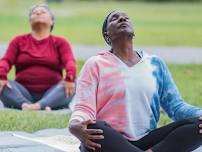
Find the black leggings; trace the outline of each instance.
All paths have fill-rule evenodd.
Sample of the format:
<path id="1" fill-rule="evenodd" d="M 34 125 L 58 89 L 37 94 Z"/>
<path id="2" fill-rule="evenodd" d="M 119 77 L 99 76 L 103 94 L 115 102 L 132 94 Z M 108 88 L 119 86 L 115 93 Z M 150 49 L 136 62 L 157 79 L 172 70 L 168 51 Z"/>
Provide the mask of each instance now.
<path id="1" fill-rule="evenodd" d="M 109 125 L 102 121 L 97 121 L 96 124 L 90 125 L 89 124 L 88 128 L 93 129 L 102 129 L 104 133 L 104 138 L 103 140 L 95 141 L 103 146 L 101 148 L 94 151 L 86 148 L 82 145 L 80 147 L 81 152 L 142 152 L 148 149 L 152 149 L 153 152 L 188 152 L 192 151 L 202 145 L 202 140 L 201 135 L 199 132 L 199 125 L 202 121 L 198 120 L 198 118 L 191 118 L 193 119 L 188 119 L 174 122 L 170 124 L 152 131 L 147 135 L 140 139 L 136 141 L 129 141 L 125 139 L 122 135 L 109 126 Z"/>

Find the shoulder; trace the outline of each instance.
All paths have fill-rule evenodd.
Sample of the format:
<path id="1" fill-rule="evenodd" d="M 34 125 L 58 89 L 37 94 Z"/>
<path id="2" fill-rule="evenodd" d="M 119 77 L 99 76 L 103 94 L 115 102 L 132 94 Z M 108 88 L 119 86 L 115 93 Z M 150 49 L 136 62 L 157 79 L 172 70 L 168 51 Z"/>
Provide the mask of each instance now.
<path id="1" fill-rule="evenodd" d="M 12 38 L 11 42 L 18 42 L 30 39 L 31 38 L 31 34 L 29 33 L 27 34 L 16 35 L 16 36 Z"/>
<path id="2" fill-rule="evenodd" d="M 68 43 L 69 45 L 69 40 L 66 38 L 54 35 L 51 35 L 50 37 L 55 43 L 59 44 L 64 43 Z"/>
<path id="3" fill-rule="evenodd" d="M 154 54 L 150 54 L 145 52 L 140 52 L 142 53 L 144 62 L 146 62 L 149 66 L 150 67 L 154 70 L 157 71 L 161 72 L 169 70 L 168 69 L 168 68 L 164 60 L 165 59 L 163 59 L 160 57 Z"/>
<path id="4" fill-rule="evenodd" d="M 165 66 L 166 63 L 165 62 L 162 58 L 156 55 L 152 55 L 151 58 L 151 64 L 153 64 L 161 66 Z"/>
<path id="5" fill-rule="evenodd" d="M 89 58 L 85 61 L 84 66 L 85 67 L 89 67 L 87 68 L 91 67 L 94 67 L 98 62 L 99 64 L 99 57 L 97 56 L 93 56 Z"/>
<path id="6" fill-rule="evenodd" d="M 102 64 L 102 63 L 107 61 L 109 57 L 107 54 L 108 54 L 107 51 L 104 51 L 100 52 L 96 55 L 92 56 L 86 60 L 85 64 L 84 62 L 84 67 L 87 68 L 99 68 L 99 65 Z"/>
<path id="7" fill-rule="evenodd" d="M 165 60 L 160 57 L 156 55 L 152 54 L 143 53 L 145 58 L 148 60 L 149 60 L 150 64 L 154 66 L 161 67 L 165 67 L 166 65 L 165 61 L 163 61 Z"/>
<path id="8" fill-rule="evenodd" d="M 99 51 L 98 53 L 90 58 L 89 57 L 89 62 L 95 64 L 100 64 L 106 62 L 110 62 L 113 58 L 112 52 L 111 54 L 109 51 Z"/>
<path id="9" fill-rule="evenodd" d="M 9 43 L 9 46 L 12 46 L 17 47 L 21 45 L 23 46 L 24 45 L 28 43 L 31 37 L 31 34 L 20 34 L 22 35 L 17 35 L 14 37 L 12 39 Z"/>
<path id="10" fill-rule="evenodd" d="M 149 57 L 151 61 L 150 62 L 153 67 L 154 67 L 155 71 L 156 72 L 158 72 L 155 74 L 160 74 L 162 76 L 163 75 L 167 77 L 169 74 L 170 76 L 170 71 L 167 65 L 164 60 L 160 57 L 156 55 L 150 55 Z"/>

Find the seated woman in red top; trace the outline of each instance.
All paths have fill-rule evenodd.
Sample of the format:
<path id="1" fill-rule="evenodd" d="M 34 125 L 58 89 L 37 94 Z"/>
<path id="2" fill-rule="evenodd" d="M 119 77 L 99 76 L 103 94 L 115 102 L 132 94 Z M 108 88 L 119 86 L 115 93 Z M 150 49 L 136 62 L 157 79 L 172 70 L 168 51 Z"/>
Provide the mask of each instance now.
<path id="1" fill-rule="evenodd" d="M 6 107 L 10 107 L 30 111 L 35 110 L 52 109 L 56 109 L 60 108 L 67 107 L 73 95 L 75 90 L 76 62 L 74 57 L 72 51 L 70 44 L 63 38 L 51 35 L 54 25 L 54 17 L 47 5 L 42 4 L 36 5 L 30 10 L 29 16 L 31 28 L 31 33 L 17 36 L 11 41 L 8 47 L 4 56 L 0 61 L 0 99 Z M 9 71 L 13 65 L 15 66 L 16 76 L 14 81 L 7 80 L 7 75 Z M 63 72 L 64 68 L 66 71 L 66 75 L 63 80 Z"/>

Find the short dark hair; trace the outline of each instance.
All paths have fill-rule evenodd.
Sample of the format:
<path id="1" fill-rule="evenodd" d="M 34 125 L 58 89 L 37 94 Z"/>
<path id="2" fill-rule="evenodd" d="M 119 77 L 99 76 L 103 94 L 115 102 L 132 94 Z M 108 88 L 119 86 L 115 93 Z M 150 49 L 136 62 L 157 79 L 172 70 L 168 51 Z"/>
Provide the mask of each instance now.
<path id="1" fill-rule="evenodd" d="M 52 26 L 51 24 L 50 32 L 53 30 L 55 22 L 54 23 L 55 19 L 54 15 L 50 9 L 47 4 L 38 4 L 33 6 L 32 6 L 29 12 L 29 19 L 31 19 L 31 16 L 34 10 L 38 7 L 42 7 L 46 9 L 47 11 L 48 9 L 48 12 L 50 15 L 53 22 Z"/>
<path id="2" fill-rule="evenodd" d="M 106 16 L 106 18 L 104 20 L 102 28 L 102 34 L 104 39 L 107 44 L 111 46 L 111 41 L 108 35 L 104 34 L 107 32 L 108 20 L 109 16 L 114 12 L 115 12 L 115 10 L 111 12 Z"/>

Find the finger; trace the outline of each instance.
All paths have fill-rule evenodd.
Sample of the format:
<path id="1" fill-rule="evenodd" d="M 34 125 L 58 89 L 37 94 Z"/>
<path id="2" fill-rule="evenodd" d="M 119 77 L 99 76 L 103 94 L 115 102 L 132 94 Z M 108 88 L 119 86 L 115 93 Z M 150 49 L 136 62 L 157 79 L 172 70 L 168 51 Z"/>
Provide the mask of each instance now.
<path id="1" fill-rule="evenodd" d="M 91 146 L 90 144 L 90 140 L 86 139 L 83 141 L 82 140 L 83 145 L 86 145 L 84 146 L 90 149 L 95 150 L 95 147 Z"/>
<path id="2" fill-rule="evenodd" d="M 199 120 L 202 120 L 202 116 L 201 117 L 200 115 Z"/>
<path id="3" fill-rule="evenodd" d="M 95 151 L 95 148 L 101 148 L 101 144 L 96 143 L 90 140 L 87 141 L 87 146 L 93 148 L 94 148 Z"/>
<path id="4" fill-rule="evenodd" d="M 102 134 L 103 132 L 103 130 L 99 129 L 86 129 L 86 133 L 90 135 L 95 134 Z"/>
<path id="5" fill-rule="evenodd" d="M 100 140 L 104 139 L 104 136 L 102 135 L 88 135 L 88 139 L 93 140 Z"/>
<path id="6" fill-rule="evenodd" d="M 202 124 L 199 124 L 199 128 L 202 128 Z"/>
<path id="7" fill-rule="evenodd" d="M 201 130 L 200 128 L 199 133 L 202 134 L 202 129 Z"/>
<path id="8" fill-rule="evenodd" d="M 66 96 L 69 97 L 69 90 L 70 89 L 66 88 Z"/>
<path id="9" fill-rule="evenodd" d="M 97 150 L 95 148 L 87 145 L 86 147 L 89 149 L 93 150 L 93 151 Z"/>
<path id="10" fill-rule="evenodd" d="M 73 88 L 70 88 L 69 91 L 69 96 L 72 96 L 73 94 Z"/>
<path id="11" fill-rule="evenodd" d="M 71 87 L 69 96 L 72 96 L 74 93 L 73 87 L 72 89 Z"/>
<path id="12" fill-rule="evenodd" d="M 69 91 L 68 96 L 71 96 L 71 91 Z"/>

